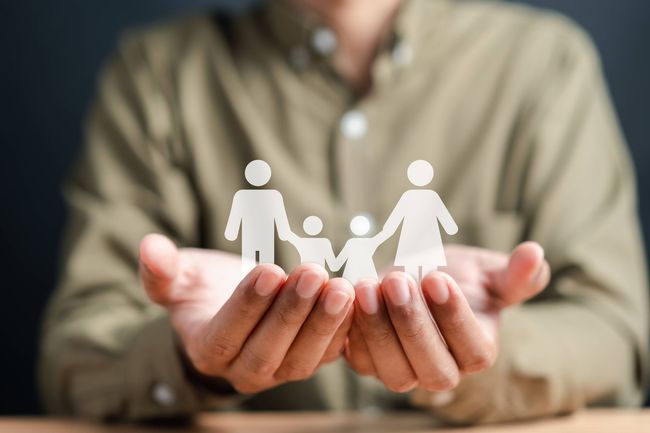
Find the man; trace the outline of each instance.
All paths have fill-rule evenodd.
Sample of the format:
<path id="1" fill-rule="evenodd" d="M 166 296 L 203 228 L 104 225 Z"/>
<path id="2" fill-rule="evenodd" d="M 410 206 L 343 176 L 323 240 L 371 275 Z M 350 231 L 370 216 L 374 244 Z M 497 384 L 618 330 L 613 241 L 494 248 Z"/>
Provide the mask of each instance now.
<path id="1" fill-rule="evenodd" d="M 44 329 L 41 384 L 49 411 L 100 418 L 138 419 L 188 414 L 207 409 L 333 409 L 421 407 L 450 422 L 493 422 L 557 414 L 592 405 L 637 405 L 647 384 L 647 288 L 631 168 L 591 44 L 579 30 L 559 16 L 501 3 L 434 0 L 279 1 L 239 18 L 196 16 L 127 36 L 103 76 L 97 102 L 88 123 L 88 147 L 66 192 L 71 212 L 60 285 L 50 306 Z M 233 193 L 242 188 L 241 171 L 254 159 L 266 160 L 274 170 L 270 186 L 283 194 L 292 227 L 312 213 L 327 221 L 325 235 L 338 251 L 349 236 L 346 224 L 356 215 L 371 215 L 375 232 L 408 185 L 404 173 L 412 160 L 430 160 L 436 167 L 435 187 L 461 229 L 447 251 L 448 267 L 423 277 L 421 288 L 402 272 L 388 272 L 381 281 L 364 279 L 354 287 L 313 265 L 299 265 L 294 248 L 286 242 L 277 245 L 276 265 L 259 265 L 238 285 L 237 249 L 222 237 Z M 397 246 L 388 241 L 374 256 L 379 268 L 388 266 Z"/>

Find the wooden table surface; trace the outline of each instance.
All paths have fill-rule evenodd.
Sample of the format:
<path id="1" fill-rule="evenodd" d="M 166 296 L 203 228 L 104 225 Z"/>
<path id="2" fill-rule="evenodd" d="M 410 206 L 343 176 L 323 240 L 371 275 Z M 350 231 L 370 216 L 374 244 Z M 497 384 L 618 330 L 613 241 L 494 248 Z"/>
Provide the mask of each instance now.
<path id="1" fill-rule="evenodd" d="M 650 433 L 650 411 L 620 410 L 592 410 L 565 417 L 523 423 L 469 428 L 441 428 L 431 417 L 424 414 L 379 414 L 357 413 L 328 414 L 316 413 L 246 413 L 204 414 L 197 417 L 192 426 L 150 426 L 116 425 L 110 426 L 79 421 L 47 418 L 0 418 L 0 433 L 120 433 L 124 432 L 143 433 L 162 431 L 169 433 L 179 432 L 224 433 L 297 433 L 301 432 L 316 433 L 344 432 L 389 433 L 443 432 L 454 433 L 470 432 L 493 433 L 548 433 L 605 433 Z"/>

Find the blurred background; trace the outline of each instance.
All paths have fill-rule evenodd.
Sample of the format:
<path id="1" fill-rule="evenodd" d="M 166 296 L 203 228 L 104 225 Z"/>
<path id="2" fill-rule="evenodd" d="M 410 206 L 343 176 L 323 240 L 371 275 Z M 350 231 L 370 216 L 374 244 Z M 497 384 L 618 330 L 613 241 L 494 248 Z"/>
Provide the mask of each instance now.
<path id="1" fill-rule="evenodd" d="M 238 13 L 256 0 L 114 0 L 107 2 L 80 0 L 55 1 L 47 0 L 6 1 L 0 2 L 0 141 L 4 152 L 0 158 L 0 258 L 2 301 L 0 317 L 0 370 L 5 375 L 0 382 L 0 414 L 31 414 L 40 412 L 34 377 L 40 317 L 56 277 L 57 251 L 65 215 L 60 190 L 60 184 L 81 144 L 81 128 L 83 116 L 92 96 L 98 71 L 122 30 L 176 14 L 204 8 L 221 8 Z M 599 47 L 612 94 L 637 167 L 642 216 L 646 233 L 650 228 L 650 118 L 650 2 L 646 0 L 528 0 L 522 2 L 560 11 L 570 16 L 588 30 Z"/>

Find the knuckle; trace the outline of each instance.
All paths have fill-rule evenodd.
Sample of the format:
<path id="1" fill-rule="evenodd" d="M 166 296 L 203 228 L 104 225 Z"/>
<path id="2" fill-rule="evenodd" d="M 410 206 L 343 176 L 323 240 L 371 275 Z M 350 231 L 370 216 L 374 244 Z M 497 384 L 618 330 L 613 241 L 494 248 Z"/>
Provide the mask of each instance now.
<path id="1" fill-rule="evenodd" d="M 442 372 L 435 376 L 431 376 L 426 378 L 422 381 L 422 385 L 426 390 L 431 391 L 438 392 L 449 391 L 457 387 L 459 383 L 460 379 L 459 375 L 457 370 L 450 371 L 446 372 Z"/>
<path id="2" fill-rule="evenodd" d="M 465 328 L 467 321 L 467 317 L 459 312 L 455 311 L 450 313 L 446 319 L 445 327 L 447 328 L 448 332 L 455 332 L 453 333 L 461 332 Z"/>
<path id="3" fill-rule="evenodd" d="M 217 375 L 221 368 L 236 356 L 239 350 L 237 345 L 226 338 L 207 338 L 187 351 L 187 355 L 191 363 L 198 372 L 205 375 Z"/>
<path id="4" fill-rule="evenodd" d="M 277 367 L 276 363 L 266 357 L 259 354 L 247 347 L 242 353 L 241 358 L 241 363 L 246 376 L 250 378 L 256 378 L 269 377 L 276 371 Z"/>
<path id="5" fill-rule="evenodd" d="M 404 321 L 410 321 L 417 317 L 419 312 L 411 304 L 408 304 L 395 308 L 395 311 L 398 315 L 399 320 Z"/>
<path id="6" fill-rule="evenodd" d="M 369 356 L 362 355 L 358 353 L 351 353 L 345 357 L 350 367 L 357 373 L 364 376 L 375 376 L 375 370 L 372 362 Z"/>
<path id="7" fill-rule="evenodd" d="M 206 357 L 212 359 L 219 360 L 219 361 L 232 359 L 239 353 L 239 345 L 225 336 L 221 335 L 220 336 L 211 338 L 207 344 L 206 342 Z"/>
<path id="8" fill-rule="evenodd" d="M 336 329 L 334 325 L 331 321 L 325 320 L 311 320 L 305 323 L 306 330 L 317 337 L 330 337 L 335 333 Z"/>
<path id="9" fill-rule="evenodd" d="M 419 341 L 423 339 L 426 333 L 426 322 L 425 318 L 419 315 L 412 315 L 400 325 L 400 331 L 401 337 L 407 341 L 412 342 Z"/>
<path id="10" fill-rule="evenodd" d="M 283 307 L 278 310 L 278 316 L 281 326 L 288 328 L 294 328 L 303 324 L 304 319 L 301 314 L 297 313 L 293 308 Z"/>
<path id="11" fill-rule="evenodd" d="M 378 345 L 382 345 L 390 342 L 392 335 L 392 330 L 385 327 L 371 327 L 365 330 L 365 336 L 368 341 L 374 343 Z"/>
<path id="12" fill-rule="evenodd" d="M 340 352 L 334 352 L 330 353 L 326 353 L 321 360 L 320 364 L 327 364 L 335 361 L 341 356 Z"/>
<path id="13" fill-rule="evenodd" d="M 376 374 L 374 368 L 370 365 L 371 364 L 358 362 L 359 363 L 354 363 L 353 362 L 352 367 L 359 375 L 366 376 L 376 376 Z"/>
<path id="14" fill-rule="evenodd" d="M 256 321 L 260 319 L 262 306 L 266 304 L 268 301 L 259 295 L 252 285 L 248 290 L 245 290 L 240 293 L 235 292 L 231 298 L 227 301 L 237 316 L 242 321 Z"/>
<path id="15" fill-rule="evenodd" d="M 210 376 L 216 375 L 216 370 L 214 364 L 210 362 L 204 357 L 196 357 L 191 359 L 190 357 L 192 365 L 196 371 L 203 375 Z"/>
<path id="16" fill-rule="evenodd" d="M 279 369 L 275 376 L 277 379 L 285 381 L 297 381 L 304 380 L 312 376 L 314 372 L 314 367 L 307 363 L 296 360 L 289 360 Z"/>
<path id="17" fill-rule="evenodd" d="M 328 363 L 333 361 L 337 359 L 344 353 L 345 346 L 345 341 L 339 342 L 332 342 L 326 350 L 321 360 L 321 363 Z"/>
<path id="18" fill-rule="evenodd" d="M 386 385 L 389 390 L 396 393 L 403 393 L 408 392 L 414 389 L 418 385 L 418 381 L 415 377 L 411 377 L 398 381 L 392 382 Z"/>
<path id="19" fill-rule="evenodd" d="M 493 351 L 481 351 L 483 352 L 478 352 L 472 355 L 469 360 L 460 363 L 460 369 L 462 373 L 466 374 L 470 374 L 479 372 L 488 369 L 493 366 L 496 357 Z"/>

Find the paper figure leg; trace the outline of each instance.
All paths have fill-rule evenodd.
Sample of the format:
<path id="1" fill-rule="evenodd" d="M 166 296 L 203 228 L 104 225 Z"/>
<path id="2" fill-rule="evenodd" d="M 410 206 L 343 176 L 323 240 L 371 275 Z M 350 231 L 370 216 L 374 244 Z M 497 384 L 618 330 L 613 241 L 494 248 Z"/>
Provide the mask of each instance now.
<path id="1" fill-rule="evenodd" d="M 242 246 L 242 253 L 241 274 L 242 278 L 246 276 L 256 265 L 256 249 L 252 246 L 245 243 Z"/>
<path id="2" fill-rule="evenodd" d="M 274 263 L 274 249 L 272 246 L 271 248 L 267 248 L 261 249 L 259 251 L 259 263 Z"/>

